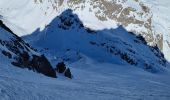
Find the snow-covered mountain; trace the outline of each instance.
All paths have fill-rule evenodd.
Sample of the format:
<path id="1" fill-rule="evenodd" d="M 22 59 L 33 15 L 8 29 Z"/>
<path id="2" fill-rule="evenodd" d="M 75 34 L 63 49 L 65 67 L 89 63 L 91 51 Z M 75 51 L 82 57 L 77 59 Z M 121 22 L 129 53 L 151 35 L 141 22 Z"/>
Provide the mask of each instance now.
<path id="1" fill-rule="evenodd" d="M 35 47 L 38 47 L 43 49 L 41 50 L 48 54 L 47 55 L 51 52 L 55 51 L 50 58 L 59 58 L 60 61 L 61 57 L 64 61 L 72 62 L 76 61 L 80 59 L 82 55 L 85 55 L 100 62 L 106 62 L 113 63 L 122 64 L 125 62 L 131 65 L 142 67 L 143 69 L 148 70 L 152 72 L 159 70 L 160 70 L 161 66 L 166 66 L 166 61 L 163 54 L 161 52 L 158 47 L 152 47 L 147 45 L 147 43 L 144 38 L 140 35 L 135 35 L 134 33 L 130 32 L 129 32 L 121 26 L 120 26 L 116 29 L 93 30 L 85 26 L 84 26 L 83 22 L 79 19 L 78 15 L 74 14 L 72 10 L 68 9 L 55 18 L 43 31 L 37 30 L 30 35 L 26 36 L 25 35 L 25 40 L 31 44 Z"/>
<path id="2" fill-rule="evenodd" d="M 157 0 L 153 1 L 147 0 L 1 0 L 0 3 L 0 100 L 83 100 L 164 100 L 170 100 L 170 78 L 170 65 L 168 61 L 170 46 L 168 45 L 170 41 L 168 31 L 169 24 L 167 23 L 169 20 L 167 12 L 169 1 L 163 0 Z"/>
<path id="3" fill-rule="evenodd" d="M 1 63 L 6 62 L 9 66 L 11 63 L 11 65 L 22 68 L 27 68 L 36 72 L 41 73 L 47 76 L 54 77 L 56 77 L 56 73 L 47 59 L 44 55 L 41 55 L 38 53 L 26 43 L 19 37 L 14 34 L 9 28 L 4 25 L 2 21 L 0 21 L 0 58 L 1 56 L 0 61 Z M 5 59 L 5 60 L 3 59 L 4 57 Z M 6 60 L 7 59 L 9 60 Z"/>
<path id="4" fill-rule="evenodd" d="M 79 16 L 84 25 L 95 30 L 99 30 L 107 28 L 116 28 L 120 25 L 123 25 L 127 30 L 136 34 L 142 34 L 142 35 L 150 45 L 157 45 L 164 53 L 166 58 L 169 59 L 169 49 L 170 51 L 169 42 L 169 29 L 170 25 L 167 23 L 169 20 L 168 13 L 166 13 L 169 8 L 168 7 L 169 1 L 165 0 L 166 1 L 158 0 L 154 1 L 144 0 L 75 0 L 20 0 L 5 0 L 0 2 L 1 9 L 0 14 L 4 17 L 3 19 L 4 23 L 10 27 L 17 35 L 21 36 L 25 35 L 30 34 L 39 27 L 43 30 L 56 16 L 61 14 L 65 10 L 69 8 L 70 9 Z"/>
<path id="5" fill-rule="evenodd" d="M 83 26 L 77 15 L 73 14 L 71 10 L 66 10 L 51 23 L 45 30 L 41 31 L 37 30 L 31 36 L 25 37 L 27 41 L 27 39 L 31 38 L 36 42 L 30 41 L 34 46 L 42 47 L 47 46 L 49 47 L 42 51 L 45 53 L 52 63 L 52 64 L 57 61 L 56 53 L 59 53 L 59 57 L 64 60 L 71 69 L 74 76 L 72 80 L 64 78 L 58 74 L 59 78 L 50 78 L 43 75 L 34 73 L 31 71 L 21 69 L 11 64 L 12 61 L 18 61 L 17 58 L 25 59 L 25 56 L 22 58 L 21 54 L 25 51 L 31 56 L 35 55 L 40 57 L 40 53 L 39 53 L 25 43 L 22 39 L 15 35 L 14 35 L 12 31 L 1 22 L 0 35 L 0 95 L 0 99 L 5 100 L 69 100 L 67 99 L 76 100 L 92 100 L 96 99 L 101 100 L 124 99 L 128 100 L 145 99 L 153 100 L 158 99 L 165 100 L 169 100 L 170 96 L 170 86 L 169 88 L 170 79 L 169 81 L 170 71 L 169 66 L 163 67 L 165 63 L 164 59 L 158 49 L 147 46 L 143 38 L 132 33 L 127 32 L 122 26 L 116 29 L 108 29 L 95 31 Z M 147 61 L 148 64 L 155 64 L 155 66 L 150 65 L 143 67 L 144 61 Z M 133 66 L 135 65 L 146 69 L 144 70 Z M 54 39 L 50 38 L 57 35 L 61 37 L 54 37 Z M 74 51 L 79 49 L 80 54 Z M 48 37 L 53 40 L 47 41 Z M 142 49 L 146 52 L 137 51 Z M 39 62 L 34 62 L 40 65 L 41 61 Z M 49 67 L 46 66 L 42 67 L 48 69 Z M 26 63 L 22 63 L 24 68 Z M 155 72 L 157 73 L 151 73 L 147 71 Z M 34 39 L 34 38 L 38 37 L 38 40 Z M 68 37 L 64 38 L 66 34 Z M 14 51 L 19 50 L 18 53 Z M 138 59 L 137 63 L 134 62 Z M 58 33 L 59 30 L 62 33 Z M 48 32 L 50 34 L 44 34 Z M 55 46 L 58 46 L 58 50 Z M 61 58 L 60 55 L 64 55 Z M 102 59 L 107 61 L 101 61 Z M 110 58 L 113 61 L 109 61 Z M 53 41 L 55 40 L 58 42 Z"/>

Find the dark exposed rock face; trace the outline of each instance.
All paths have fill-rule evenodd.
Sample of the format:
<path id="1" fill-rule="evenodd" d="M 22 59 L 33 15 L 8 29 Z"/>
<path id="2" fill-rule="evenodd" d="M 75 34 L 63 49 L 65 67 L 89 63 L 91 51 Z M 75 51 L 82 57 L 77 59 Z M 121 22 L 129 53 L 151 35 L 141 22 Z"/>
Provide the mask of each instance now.
<path id="1" fill-rule="evenodd" d="M 56 71 L 59 73 L 63 73 L 65 77 L 72 79 L 73 78 L 73 74 L 72 76 L 70 69 L 65 67 L 67 66 L 63 63 L 65 62 L 61 62 L 57 64 L 56 67 Z"/>
<path id="2" fill-rule="evenodd" d="M 55 20 L 58 21 L 59 25 L 58 23 L 58 27 L 62 29 L 67 30 L 75 28 L 77 28 L 77 26 L 80 28 L 84 27 L 83 23 L 80 21 L 81 20 L 76 18 L 79 16 L 71 14 L 74 12 L 70 9 L 67 9 L 66 11 L 61 14 L 64 16 L 58 16 L 59 20 Z"/>
<path id="3" fill-rule="evenodd" d="M 7 27 L 6 28 L 6 24 L 5 26 L 1 20 L 0 21 L 0 27 L 1 27 L 12 34 L 14 33 Z"/>
<path id="4" fill-rule="evenodd" d="M 4 48 L 0 48 L 1 53 L 10 59 L 11 59 L 12 62 L 10 63 L 13 65 L 22 68 L 27 68 L 31 70 L 35 71 L 39 73 L 41 73 L 47 76 L 56 78 L 56 74 L 54 69 L 52 67 L 50 63 L 47 58 L 43 55 L 41 55 L 34 50 L 30 45 L 26 43 L 19 37 L 14 34 L 9 28 L 4 25 L 2 21 L 0 21 L 0 29 L 6 32 L 0 33 L 0 37 L 2 34 L 2 37 L 7 36 L 5 37 L 9 39 L 0 38 L 0 46 L 1 46 Z"/>
<path id="5" fill-rule="evenodd" d="M 71 79 L 73 78 L 73 77 L 69 68 L 68 67 L 64 73 L 65 77 L 67 77 Z"/>
<path id="6" fill-rule="evenodd" d="M 59 62 L 61 63 L 58 63 L 56 67 L 56 71 L 59 73 L 64 73 L 64 72 L 66 69 L 66 64 L 65 66 L 64 62 Z"/>
<path id="7" fill-rule="evenodd" d="M 10 59 L 12 58 L 12 55 L 8 52 L 4 50 L 3 49 L 2 54 L 6 56 Z"/>
<path id="8" fill-rule="evenodd" d="M 56 75 L 55 71 L 52 67 L 50 63 L 44 55 L 40 56 L 33 55 L 33 58 L 31 62 L 31 67 L 37 71 L 37 72 L 42 73 L 45 75 L 52 77 L 56 77 Z"/>

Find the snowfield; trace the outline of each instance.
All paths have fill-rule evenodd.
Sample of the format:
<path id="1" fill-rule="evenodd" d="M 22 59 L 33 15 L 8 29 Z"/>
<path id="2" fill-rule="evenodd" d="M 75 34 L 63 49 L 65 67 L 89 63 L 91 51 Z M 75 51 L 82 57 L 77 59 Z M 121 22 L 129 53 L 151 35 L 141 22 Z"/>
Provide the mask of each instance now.
<path id="1" fill-rule="evenodd" d="M 112 64 L 105 63 L 101 64 L 94 61 L 86 57 L 78 62 L 67 65 L 71 68 L 74 78 L 71 80 L 65 78 L 59 75 L 58 79 L 53 78 L 49 78 L 42 75 L 34 73 L 30 71 L 26 71 L 22 69 L 16 68 L 7 64 L 0 63 L 1 68 L 0 71 L 0 99 L 3 100 L 169 100 L 170 98 L 170 78 L 169 80 L 170 72 L 169 67 L 167 67 L 167 70 L 163 73 L 156 74 L 152 74 L 141 69 L 133 66 L 116 65 Z M 5 59 L 0 58 L 1 61 Z"/>
<path id="2" fill-rule="evenodd" d="M 78 10 L 68 9 L 67 0 L 64 0 L 64 5 L 58 8 L 50 4 L 54 3 L 58 4 L 57 0 L 43 0 L 44 3 L 34 2 L 38 0 L 0 0 L 0 78 L 0 100 L 170 100 L 170 63 L 166 61 L 163 54 L 156 46 L 154 47 L 148 46 L 145 40 L 142 36 L 127 31 L 122 25 L 117 26 L 116 22 L 110 23 L 111 20 L 100 22 L 92 12 L 89 13 L 90 4 L 86 4 L 87 8 L 82 11 L 86 13 L 85 14 Z M 163 51 L 167 59 L 169 59 L 170 49 L 168 46 L 168 41 L 170 44 L 170 34 L 169 13 L 167 13 L 169 9 L 169 1 L 165 0 L 157 0 L 153 1 L 149 0 L 141 0 L 151 8 L 153 15 L 153 19 L 152 19 L 154 31 L 163 35 Z M 56 63 L 63 61 L 71 71 L 73 79 L 66 78 L 63 74 L 57 73 L 57 78 L 48 77 L 41 71 L 42 74 L 38 73 L 38 69 L 49 68 L 48 64 L 54 73 L 55 72 Z M 45 61 L 31 60 L 34 58 L 33 55 L 41 56 L 45 57 Z M 138 8 L 134 1 L 128 0 L 127 6 L 134 6 L 137 10 Z M 20 57 L 24 51 L 29 53 L 27 60 L 23 60 L 25 56 Z M 12 65 L 14 60 L 18 61 L 19 66 L 17 67 Z M 134 24 L 129 24 L 127 28 L 135 27 Z M 14 36 L 13 32 L 21 37 Z M 49 59 L 49 64 L 43 63 L 44 61 L 48 62 Z M 20 52 L 14 52 L 19 48 Z M 32 64 L 32 61 L 33 61 L 37 64 Z M 139 25 L 139 30 L 142 29 Z"/>

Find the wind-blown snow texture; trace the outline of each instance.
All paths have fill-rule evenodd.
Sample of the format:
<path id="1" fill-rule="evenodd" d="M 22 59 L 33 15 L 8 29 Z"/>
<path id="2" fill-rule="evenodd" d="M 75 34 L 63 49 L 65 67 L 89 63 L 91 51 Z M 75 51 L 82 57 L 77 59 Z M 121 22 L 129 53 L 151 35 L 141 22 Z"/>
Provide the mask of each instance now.
<path id="1" fill-rule="evenodd" d="M 93 99 L 102 100 L 114 100 L 112 99 L 125 100 L 169 100 L 170 98 L 170 85 L 169 87 L 170 82 L 169 78 L 170 72 L 169 67 L 164 74 L 152 74 L 138 68 L 131 66 L 122 66 L 112 64 L 104 63 L 99 63 L 92 60 L 88 58 L 85 58 L 78 62 L 69 65 L 74 75 L 74 79 L 70 80 L 71 79 L 65 79 L 61 77 L 57 79 L 53 79 L 45 77 L 41 75 L 33 73 L 29 71 L 25 71 L 21 69 L 17 69 L 12 66 L 7 63 L 9 62 L 0 63 L 1 68 L 0 69 L 0 96 L 1 100 L 69 100 L 95 100 Z M 2 55 L 0 61 L 8 61 Z"/>
<path id="2" fill-rule="evenodd" d="M 170 100 L 170 67 L 169 63 L 165 60 L 164 56 L 156 46 L 148 46 L 145 40 L 142 36 L 129 32 L 122 26 L 112 28 L 110 23 L 106 28 L 104 27 L 108 22 L 103 23 L 102 28 L 93 30 L 93 27 L 88 26 L 86 21 L 82 20 L 78 14 L 69 9 L 67 11 L 64 5 L 59 8 L 50 4 L 55 2 L 52 0 L 44 0 L 43 3 L 36 3 L 40 0 L 2 0 L 0 3 L 0 20 L 4 21 L 0 25 L 0 96 L 0 100 Z M 39 56 L 43 52 L 49 60 L 52 67 L 55 67 L 58 62 L 64 61 L 69 68 L 70 68 L 73 75 L 73 79 L 68 79 L 59 74 L 57 79 L 48 77 L 45 76 L 26 69 L 21 69 L 12 65 L 11 62 L 18 60 L 14 57 L 20 57 L 14 51 L 10 49 L 10 46 L 14 47 L 22 52 L 27 51 L 30 56 L 35 55 Z M 12 31 L 19 35 L 24 35 L 23 39 L 30 43 L 33 46 L 37 48 L 37 50 L 35 50 L 27 44 L 18 36 L 14 35 Z M 101 21 L 94 21 L 94 24 L 99 24 Z M 16 46 L 14 40 L 18 40 Z M 36 65 L 42 65 L 39 61 Z M 131 6 L 131 1 L 127 3 Z M 56 13 L 53 9 L 58 9 Z M 11 43 L 8 46 L 6 42 Z M 4 26 L 4 22 L 8 27 Z M 40 30 L 36 28 L 41 27 Z M 22 68 L 26 64 L 25 62 Z M 58 4 L 57 0 L 55 3 Z"/>

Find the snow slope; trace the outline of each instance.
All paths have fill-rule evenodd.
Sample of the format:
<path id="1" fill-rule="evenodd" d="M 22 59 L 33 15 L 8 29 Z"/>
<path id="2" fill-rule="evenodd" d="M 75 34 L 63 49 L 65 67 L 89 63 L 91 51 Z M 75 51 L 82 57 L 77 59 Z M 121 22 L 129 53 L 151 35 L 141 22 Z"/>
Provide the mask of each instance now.
<path id="1" fill-rule="evenodd" d="M 11 61 L 4 55 L 0 52 L 0 100 L 69 100 L 95 100 L 93 99 L 101 100 L 114 100 L 112 99 L 127 100 L 145 99 L 154 100 L 170 100 L 170 85 L 169 87 L 170 82 L 169 78 L 170 74 L 169 65 L 166 69 L 165 67 L 163 72 L 154 74 L 143 70 L 144 69 L 137 68 L 133 66 L 119 64 L 105 63 L 99 62 L 84 55 L 82 57 L 80 60 L 73 63 L 67 63 L 67 65 L 71 70 L 74 77 L 72 80 L 64 78 L 62 75 L 58 75 L 58 78 L 50 78 L 45 76 L 41 74 L 38 74 L 30 70 L 22 69 L 11 65 Z M 12 37 L 11 37 L 10 33 L 1 28 L 0 29 L 0 39 L 10 41 Z M 0 51 L 5 49 L 5 46 L 0 45 Z M 49 60 L 54 58 L 49 56 Z M 56 62 L 50 61 L 56 64 Z M 51 54 L 50 52 L 47 53 Z"/>
<path id="2" fill-rule="evenodd" d="M 71 80 L 60 77 L 58 79 L 48 78 L 39 74 L 34 73 L 29 71 L 25 71 L 22 69 L 15 68 L 7 63 L 0 63 L 1 68 L 0 71 L 0 99 L 3 100 L 69 100 L 95 100 L 93 99 L 102 100 L 111 100 L 115 99 L 124 100 L 169 100 L 170 98 L 170 90 L 169 69 L 163 74 L 152 74 L 135 67 L 131 66 L 122 66 L 106 63 L 101 64 L 94 61 L 86 57 L 86 58 L 76 63 L 70 64 L 69 65 L 75 77 Z M 7 61 L 2 55 L 0 61 Z"/>
<path id="3" fill-rule="evenodd" d="M 45 54 L 54 68 L 59 61 L 65 61 L 66 65 L 70 68 L 74 78 L 71 80 L 66 78 L 59 74 L 57 79 L 47 77 L 41 74 L 34 73 L 33 71 L 25 69 L 21 69 L 12 65 L 10 62 L 17 59 L 10 59 L 1 52 L 4 50 L 9 51 L 14 56 L 18 56 L 10 50 L 8 45 L 4 45 L 4 42 L 11 43 L 12 47 L 18 46 L 12 44 L 17 43 L 21 39 L 18 37 L 10 34 L 11 32 L 4 29 L 5 28 L 0 27 L 0 39 L 2 42 L 0 42 L 0 100 L 97 100 L 170 100 L 170 65 L 166 61 L 160 51 L 157 47 L 152 47 L 147 45 L 145 40 L 140 36 L 129 32 L 121 26 L 116 28 L 115 23 L 109 23 L 109 20 L 102 23 L 94 17 L 91 19 L 95 22 L 93 25 L 91 21 L 81 17 L 81 13 L 76 14 L 76 11 L 65 10 L 68 5 L 57 7 L 50 4 L 54 4 L 56 0 L 44 0 L 43 3 L 39 2 L 34 2 L 38 0 L 4 0 L 0 2 L 0 19 L 11 29 L 20 36 L 24 35 L 24 39 L 28 41 L 42 53 L 46 53 Z M 24 41 L 19 43 L 25 47 L 21 50 L 21 52 L 25 50 L 31 55 L 35 55 L 39 56 L 41 54 L 36 52 L 29 46 L 29 50 L 26 49 L 27 45 Z M 134 6 L 132 1 L 127 3 L 127 4 L 138 8 L 138 6 Z M 111 29 L 112 24 L 115 29 Z M 57 5 L 62 2 L 56 2 Z M 18 41 L 12 42 L 13 39 Z M 64 0 L 65 4 L 67 0 Z M 98 27 L 101 30 L 97 30 Z M 90 29 L 95 28 L 96 30 Z M 40 29 L 36 28 L 40 27 Z"/>

